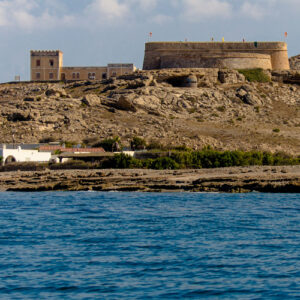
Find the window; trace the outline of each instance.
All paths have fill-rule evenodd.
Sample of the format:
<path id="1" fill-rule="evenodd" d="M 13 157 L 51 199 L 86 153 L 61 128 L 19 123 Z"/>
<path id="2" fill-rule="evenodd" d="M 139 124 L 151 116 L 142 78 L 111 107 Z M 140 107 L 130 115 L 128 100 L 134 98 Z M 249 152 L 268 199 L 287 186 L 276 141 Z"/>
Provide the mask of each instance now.
<path id="1" fill-rule="evenodd" d="M 41 75 L 40 77 L 40 73 L 36 73 L 36 79 L 40 79 Z"/>
<path id="2" fill-rule="evenodd" d="M 53 73 L 49 73 L 49 79 L 53 79 L 54 78 L 54 74 Z"/>
<path id="3" fill-rule="evenodd" d="M 36 61 L 36 65 L 38 68 L 41 64 L 41 61 L 39 60 Z"/>
<path id="4" fill-rule="evenodd" d="M 54 65 L 54 61 L 51 59 L 49 62 L 51 67 L 55 66 Z"/>
<path id="5" fill-rule="evenodd" d="M 113 77 L 116 77 L 117 75 L 116 71 L 115 73 L 114 71 L 112 74 Z"/>
<path id="6" fill-rule="evenodd" d="M 95 79 L 95 73 L 88 73 L 88 79 L 93 80 Z"/>
<path id="7" fill-rule="evenodd" d="M 76 79 L 76 73 L 73 73 L 72 75 L 72 79 Z"/>
<path id="8" fill-rule="evenodd" d="M 77 79 L 80 79 L 80 73 L 77 73 Z"/>
<path id="9" fill-rule="evenodd" d="M 107 79 L 107 74 L 106 73 L 102 73 L 102 78 L 103 80 Z"/>

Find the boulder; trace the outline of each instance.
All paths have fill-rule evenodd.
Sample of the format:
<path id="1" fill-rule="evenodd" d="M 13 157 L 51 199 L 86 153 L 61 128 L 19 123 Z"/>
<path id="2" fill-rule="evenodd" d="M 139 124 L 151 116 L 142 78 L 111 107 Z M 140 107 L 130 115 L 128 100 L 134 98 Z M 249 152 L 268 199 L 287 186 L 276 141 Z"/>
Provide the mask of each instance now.
<path id="1" fill-rule="evenodd" d="M 56 97 L 66 97 L 67 95 L 66 91 L 63 89 L 54 88 L 50 88 L 46 90 L 45 95 L 49 97 L 51 96 Z"/>
<path id="2" fill-rule="evenodd" d="M 220 70 L 218 74 L 218 78 L 221 83 L 226 84 L 234 84 L 242 82 L 245 82 L 245 76 L 234 70 Z"/>
<path id="3" fill-rule="evenodd" d="M 242 85 L 236 92 L 236 96 L 242 100 L 245 104 L 252 105 L 260 105 L 262 104 L 260 98 L 255 95 L 254 90 L 250 85 Z"/>
<path id="4" fill-rule="evenodd" d="M 131 111 L 136 112 L 137 110 L 132 101 L 128 96 L 122 95 L 121 95 L 116 103 L 116 108 L 127 111 Z"/>
<path id="5" fill-rule="evenodd" d="M 89 94 L 87 95 L 86 95 L 82 98 L 81 102 L 86 105 L 89 106 L 93 106 L 101 104 L 101 100 L 100 99 L 97 95 L 93 94 Z"/>

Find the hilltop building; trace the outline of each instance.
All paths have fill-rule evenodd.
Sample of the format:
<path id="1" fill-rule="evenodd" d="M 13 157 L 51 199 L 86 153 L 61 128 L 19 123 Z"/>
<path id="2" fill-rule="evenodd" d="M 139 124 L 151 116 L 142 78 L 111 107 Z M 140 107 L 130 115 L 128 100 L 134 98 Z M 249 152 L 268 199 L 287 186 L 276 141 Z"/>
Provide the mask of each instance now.
<path id="1" fill-rule="evenodd" d="M 107 66 L 99 67 L 95 66 L 87 67 L 63 67 L 63 52 L 59 50 L 54 51 L 31 51 L 31 81 L 57 81 L 61 80 L 63 81 L 68 80 L 72 81 L 81 80 L 102 80 L 134 72 L 137 68 L 132 64 L 126 64 L 122 63 L 114 64 L 108 64 Z"/>
<path id="2" fill-rule="evenodd" d="M 287 47 L 287 44 L 283 42 L 150 42 L 145 44 L 145 54 L 143 70 L 174 68 L 217 68 L 240 69 L 245 69 L 258 68 L 276 70 L 290 70 Z"/>

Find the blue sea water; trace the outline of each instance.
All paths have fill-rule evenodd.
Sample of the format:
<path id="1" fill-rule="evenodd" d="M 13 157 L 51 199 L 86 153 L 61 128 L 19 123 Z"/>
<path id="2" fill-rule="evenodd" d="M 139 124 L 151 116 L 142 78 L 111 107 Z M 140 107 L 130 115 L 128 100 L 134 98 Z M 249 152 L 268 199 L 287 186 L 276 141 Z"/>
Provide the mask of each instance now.
<path id="1" fill-rule="evenodd" d="M 162 194 L 80 192 L 55 192 L 51 193 L 0 193 L 0 299 L 300 299 L 300 194 L 200 194 L 184 193 Z"/>

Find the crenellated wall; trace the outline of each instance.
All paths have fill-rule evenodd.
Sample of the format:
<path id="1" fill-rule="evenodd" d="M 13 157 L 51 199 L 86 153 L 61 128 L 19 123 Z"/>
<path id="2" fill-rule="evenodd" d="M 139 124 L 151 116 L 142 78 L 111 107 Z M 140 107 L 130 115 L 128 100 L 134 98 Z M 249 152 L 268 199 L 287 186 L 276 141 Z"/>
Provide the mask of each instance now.
<path id="1" fill-rule="evenodd" d="M 236 69 L 257 68 L 277 70 L 288 70 L 290 67 L 288 57 L 287 44 L 282 42 L 205 42 L 151 42 L 145 44 L 145 55 L 143 69 L 145 70 L 171 68 L 227 68 Z"/>

